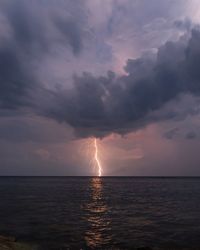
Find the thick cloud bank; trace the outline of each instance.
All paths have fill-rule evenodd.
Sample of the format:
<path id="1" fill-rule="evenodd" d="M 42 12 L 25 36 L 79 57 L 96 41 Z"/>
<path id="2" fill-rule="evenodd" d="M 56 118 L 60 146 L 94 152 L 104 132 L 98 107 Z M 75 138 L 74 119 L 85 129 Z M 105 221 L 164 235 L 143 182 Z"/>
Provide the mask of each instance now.
<path id="1" fill-rule="evenodd" d="M 27 108 L 36 113 L 68 124 L 74 128 L 77 135 L 81 137 L 93 136 L 102 137 L 113 132 L 123 134 L 151 123 L 154 119 L 152 115 L 155 111 L 160 110 L 165 104 L 174 99 L 180 94 L 187 93 L 198 96 L 200 92 L 200 31 L 198 27 L 194 28 L 176 42 L 168 42 L 159 48 L 156 54 L 147 54 L 137 59 L 128 59 L 125 68 L 126 73 L 122 76 L 117 76 L 117 74 L 109 70 L 106 76 L 96 77 L 89 73 L 84 73 L 80 76 L 75 76 L 71 89 L 58 88 L 50 91 L 46 89 L 35 73 L 35 65 L 39 64 L 41 56 L 51 53 L 59 46 L 69 47 L 74 56 L 80 55 L 83 47 L 84 26 L 84 19 L 81 15 L 81 1 L 76 1 L 78 9 L 74 3 L 72 10 L 80 15 L 73 15 L 73 11 L 68 16 L 50 5 L 48 9 L 42 7 L 38 8 L 33 2 L 31 8 L 22 1 L 16 1 L 16 6 L 12 7 L 6 1 L 2 1 L 0 6 L 3 10 L 0 16 L 1 21 L 0 28 L 0 109 L 9 109 Z M 163 118 L 167 119 L 168 116 L 163 114 Z M 68 5 L 73 2 L 67 1 Z M 40 12 L 39 16 L 34 15 Z"/>
<path id="2" fill-rule="evenodd" d="M 56 4 L 50 3 L 47 5 L 38 0 L 34 1 L 28 1 L 20 0 L 12 2 L 3 0 L 0 4 L 0 108 L 18 108 L 19 106 L 30 105 L 30 92 L 42 85 L 39 81 L 36 75 L 36 69 L 43 66 L 41 64 L 41 59 L 49 54 L 53 54 L 57 48 L 69 47 L 74 55 L 78 55 L 82 48 L 82 30 L 81 26 L 84 22 L 81 12 L 81 2 L 77 0 L 73 5 L 71 1 L 63 1 L 63 5 L 58 8 Z M 66 12 L 66 5 L 72 12 Z M 74 11 L 78 17 L 75 16 Z"/>
<path id="3" fill-rule="evenodd" d="M 84 73 L 81 77 L 74 77 L 74 88 L 70 91 L 59 91 L 54 94 L 54 98 L 45 114 L 59 121 L 68 123 L 75 128 L 76 133 L 80 136 L 102 136 L 114 132 L 122 134 L 126 133 L 152 122 L 153 118 L 152 113 L 162 108 L 165 104 L 174 99 L 180 94 L 189 93 L 195 95 L 200 95 L 200 31 L 196 28 L 191 31 L 189 38 L 188 34 L 184 36 L 177 42 L 168 42 L 158 49 L 157 55 L 147 55 L 137 59 L 129 59 L 125 67 L 126 73 L 125 75 L 118 77 L 112 72 L 108 72 L 108 76 L 95 77 L 88 73 Z M 162 118 L 168 119 L 168 115 L 162 114 Z"/>

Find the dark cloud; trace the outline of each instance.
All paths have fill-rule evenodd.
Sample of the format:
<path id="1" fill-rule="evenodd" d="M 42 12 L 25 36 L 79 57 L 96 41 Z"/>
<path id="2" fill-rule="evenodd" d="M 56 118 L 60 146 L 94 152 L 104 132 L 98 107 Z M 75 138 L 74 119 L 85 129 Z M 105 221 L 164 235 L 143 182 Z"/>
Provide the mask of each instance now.
<path id="1" fill-rule="evenodd" d="M 6 41 L 0 39 L 0 108 L 8 108 L 29 107 L 36 113 L 69 124 L 74 128 L 77 135 L 81 137 L 93 136 L 102 137 L 112 132 L 123 134 L 142 127 L 152 122 L 175 117 L 177 113 L 171 113 L 155 115 L 157 111 L 162 109 L 164 105 L 175 99 L 181 94 L 189 93 L 198 96 L 200 92 L 200 32 L 198 26 L 194 28 L 176 42 L 168 42 L 159 48 L 157 54 L 148 54 L 136 59 L 129 59 L 125 67 L 126 74 L 119 76 L 109 70 L 108 75 L 96 77 L 89 73 L 74 77 L 74 83 L 70 91 L 59 88 L 55 90 L 46 90 L 35 74 L 35 64 L 40 64 L 40 58 L 51 52 L 53 47 L 70 46 L 74 54 L 80 53 L 83 45 L 82 41 L 84 36 L 82 26 L 85 17 L 76 17 L 74 13 L 82 13 L 82 9 L 74 7 L 78 3 L 78 7 L 82 6 L 79 1 L 75 2 L 71 14 L 64 8 L 64 13 L 54 7 L 47 11 L 38 4 L 29 6 L 23 0 L 10 4 L 3 3 L 3 12 L 11 31 Z M 186 26 L 190 27 L 186 21 Z"/>
<path id="2" fill-rule="evenodd" d="M 55 21 L 55 23 L 57 27 L 63 35 L 63 43 L 66 43 L 70 45 L 72 49 L 74 54 L 79 54 L 82 48 L 82 41 L 81 36 L 82 38 L 82 33 L 78 23 L 73 20 L 74 19 L 68 20 L 63 20 L 59 18 L 58 17 Z"/>
<path id="3" fill-rule="evenodd" d="M 178 133 L 179 132 L 179 128 L 176 127 L 176 128 L 171 129 L 168 131 L 164 133 L 164 137 L 168 139 L 173 139 Z"/>
<path id="4" fill-rule="evenodd" d="M 4 48 L 0 48 L 0 107 L 3 108 L 14 108 L 18 107 L 27 103 L 26 97 L 28 88 L 31 88 L 31 82 L 34 82 L 34 77 L 31 78 L 31 74 L 28 74 L 25 66 L 23 62 L 22 64 L 18 55 L 14 49 L 9 47 L 2 47 Z"/>
<path id="5" fill-rule="evenodd" d="M 197 134 L 193 131 L 191 131 L 189 132 L 185 135 L 186 140 L 187 139 L 193 139 L 197 138 Z"/>
<path id="6" fill-rule="evenodd" d="M 53 106 L 48 108 L 47 115 L 59 121 L 68 123 L 74 128 L 78 136 L 104 136 L 112 132 L 123 134 L 148 124 L 154 120 L 159 120 L 159 117 L 154 117 L 154 112 L 161 109 L 167 103 L 173 100 L 181 94 L 190 93 L 194 95 L 199 95 L 200 87 L 200 72 L 199 68 L 200 62 L 200 31 L 197 29 L 193 29 L 189 40 L 186 35 L 176 42 L 168 42 L 159 48 L 157 54 L 153 56 L 147 55 L 137 59 L 129 59 L 125 67 L 127 75 L 117 77 L 113 72 L 109 72 L 107 76 L 95 77 L 89 73 L 85 73 L 80 77 L 74 77 L 74 88 L 69 91 L 56 93 L 52 102 Z M 167 114 L 161 114 L 160 119 L 170 119 Z"/>
<path id="7" fill-rule="evenodd" d="M 0 108 L 17 108 L 23 106 L 30 106 L 30 92 L 34 92 L 41 85 L 35 72 L 35 68 L 40 67 L 41 58 L 46 56 L 44 55 L 51 52 L 59 46 L 67 47 L 69 46 L 75 54 L 80 53 L 82 46 L 82 40 L 80 23 L 78 17 L 72 19 L 70 15 L 67 18 L 63 13 L 59 13 L 55 8 L 51 8 L 51 4 L 49 4 L 48 8 L 38 1 L 31 1 L 31 3 L 22 0 L 11 2 L 2 1 L 0 4 L 0 16 L 4 21 L 4 28 L 0 35 Z"/>
<path id="8" fill-rule="evenodd" d="M 191 29 L 194 25 L 192 21 L 188 18 L 183 19 L 185 20 L 176 20 L 174 23 L 175 27 L 179 28 L 178 29 L 182 30 L 186 31 L 184 30 L 190 31 Z"/>
<path id="9" fill-rule="evenodd" d="M 13 31 L 13 37 L 14 41 L 19 47 L 23 52 L 29 53 L 33 52 L 38 54 L 43 53 L 49 51 L 53 47 L 59 46 L 60 44 L 65 46 L 69 45 L 74 53 L 79 53 L 82 47 L 82 28 L 84 21 L 83 14 L 81 14 L 82 9 L 79 6 L 83 6 L 80 1 L 75 1 L 74 4 L 70 3 L 72 1 L 66 1 L 64 6 L 63 6 L 63 12 L 59 11 L 62 7 L 61 2 L 57 1 L 60 8 L 57 8 L 50 2 L 48 6 L 47 5 L 43 5 L 41 1 L 36 1 L 29 4 L 27 1 L 19 0 L 5 6 L 4 3 L 4 9 L 3 14 L 6 15 L 8 21 Z M 64 8 L 65 6 L 71 7 L 68 11 Z M 72 15 L 75 10 L 76 12 L 76 16 Z"/>

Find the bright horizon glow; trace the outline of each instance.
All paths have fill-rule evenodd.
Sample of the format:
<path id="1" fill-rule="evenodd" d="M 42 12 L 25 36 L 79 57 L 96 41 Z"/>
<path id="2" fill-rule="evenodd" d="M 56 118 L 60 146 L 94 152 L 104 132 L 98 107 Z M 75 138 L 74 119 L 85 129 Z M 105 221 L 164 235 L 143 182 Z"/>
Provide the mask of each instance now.
<path id="1" fill-rule="evenodd" d="M 98 155 L 98 149 L 97 140 L 95 137 L 94 142 L 95 152 L 95 156 L 94 157 L 98 167 L 98 176 L 101 177 L 102 175 L 102 168 Z"/>

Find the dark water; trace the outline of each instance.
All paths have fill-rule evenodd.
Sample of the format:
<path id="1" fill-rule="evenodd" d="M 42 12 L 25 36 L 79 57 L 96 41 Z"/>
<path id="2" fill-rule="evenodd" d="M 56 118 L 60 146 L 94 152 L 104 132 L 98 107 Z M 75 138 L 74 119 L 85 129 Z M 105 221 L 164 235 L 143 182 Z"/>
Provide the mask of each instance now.
<path id="1" fill-rule="evenodd" d="M 92 248 L 97 249 L 105 249 L 112 248 L 128 249 L 145 246 L 154 247 L 176 247 L 177 249 L 183 247 L 200 247 L 200 178 L 108 178 L 55 177 L 51 178 L 47 177 L 36 177 L 32 178 L 26 177 L 0 177 L 0 234 L 15 236 L 18 240 L 34 242 L 40 245 L 46 249 L 88 249 Z"/>

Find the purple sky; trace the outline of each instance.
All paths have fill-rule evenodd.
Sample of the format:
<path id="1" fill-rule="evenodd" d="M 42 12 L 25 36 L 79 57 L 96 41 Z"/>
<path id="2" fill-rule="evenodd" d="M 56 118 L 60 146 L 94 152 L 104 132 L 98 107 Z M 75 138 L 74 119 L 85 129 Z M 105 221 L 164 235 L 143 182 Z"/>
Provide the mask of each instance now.
<path id="1" fill-rule="evenodd" d="M 92 138 L 97 137 L 104 175 L 200 175 L 200 156 L 199 152 L 200 142 L 200 97 L 200 0 L 105 0 L 15 0 L 11 1 L 3 0 L 0 3 L 0 165 L 0 175 L 95 175 L 96 171 L 91 162 L 94 152 Z"/>

